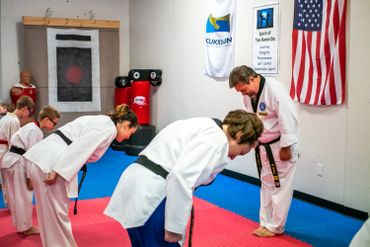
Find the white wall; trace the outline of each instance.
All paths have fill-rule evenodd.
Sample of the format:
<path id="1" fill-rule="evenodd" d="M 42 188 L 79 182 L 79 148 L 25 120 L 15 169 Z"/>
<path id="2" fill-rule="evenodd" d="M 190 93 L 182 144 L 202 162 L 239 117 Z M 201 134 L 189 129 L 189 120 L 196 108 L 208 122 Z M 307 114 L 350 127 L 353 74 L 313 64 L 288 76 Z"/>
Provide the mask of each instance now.
<path id="1" fill-rule="evenodd" d="M 369 197 L 370 131 L 370 106 L 369 61 L 370 47 L 366 43 L 370 36 L 369 29 L 370 19 L 367 13 L 370 9 L 369 0 L 348 1 L 348 36 L 347 83 L 348 87 L 347 100 L 344 105 L 329 107 L 315 107 L 297 104 L 301 126 L 300 142 L 302 151 L 295 182 L 295 189 L 359 210 L 370 211 Z M 229 89 L 227 80 L 215 80 L 203 75 L 203 41 L 207 12 L 207 1 L 191 0 L 143 0 L 139 1 L 130 1 L 130 68 L 163 68 L 163 84 L 155 90 L 152 100 L 152 110 L 153 124 L 160 128 L 177 119 L 198 116 L 223 117 L 229 110 L 243 107 L 241 96 Z M 264 1 L 249 1 L 237 0 L 237 6 L 235 48 L 236 52 L 236 65 L 251 64 L 252 10 L 255 4 L 262 4 Z M 280 1 L 280 73 L 277 79 L 284 81 L 288 90 L 290 85 L 291 65 L 291 37 L 293 14 L 293 1 Z M 232 170 L 256 177 L 256 171 L 252 154 L 232 161 L 228 167 Z M 316 176 L 316 163 L 323 163 L 323 177 Z"/>
<path id="2" fill-rule="evenodd" d="M 75 18 L 90 19 L 89 10 L 95 10 L 95 19 L 102 20 L 120 20 L 120 70 L 121 74 L 127 74 L 129 67 L 129 0 L 107 0 L 103 1 L 97 0 L 67 0 L 63 1 L 59 0 L 1 0 L 0 4 L 1 6 L 1 47 L 0 51 L 1 57 L 2 72 L 0 75 L 0 102 L 6 101 L 10 101 L 9 90 L 11 86 L 19 81 L 19 72 L 25 68 L 24 63 L 23 34 L 22 16 L 32 16 L 41 17 L 45 16 L 46 9 L 50 7 L 52 10 L 52 17 L 57 18 Z"/>
<path id="3" fill-rule="evenodd" d="M 46 8 L 51 7 L 53 11 L 53 17 L 74 18 L 89 18 L 88 10 L 95 9 L 96 19 L 121 20 L 120 41 L 120 73 L 125 76 L 130 68 L 156 68 L 163 69 L 163 84 L 158 88 L 153 88 L 152 109 L 152 122 L 160 129 L 176 119 L 198 116 L 206 116 L 223 118 L 230 109 L 243 108 L 241 96 L 229 88 L 227 80 L 215 80 L 203 75 L 203 41 L 207 11 L 206 1 L 192 0 L 116 0 L 96 1 L 71 0 L 67 1 L 53 0 L 46 1 L 40 0 L 1 0 L 0 52 L 1 56 L 0 83 L 0 101 L 8 100 L 8 91 L 12 84 L 18 81 L 19 71 L 23 69 L 24 54 L 22 44 L 21 16 L 44 16 Z M 370 82 L 370 48 L 368 44 L 370 19 L 370 1 L 366 0 L 348 1 L 347 54 L 347 99 L 344 105 L 332 107 L 314 107 L 297 104 L 301 126 L 300 143 L 302 151 L 295 182 L 296 189 L 346 206 L 365 211 L 370 211 L 369 193 L 370 189 L 370 154 Z M 236 65 L 251 64 L 252 7 L 257 3 L 262 4 L 262 0 L 237 0 L 236 37 Z M 280 74 L 278 78 L 289 87 L 291 70 L 291 37 L 293 10 L 293 1 L 280 1 L 281 28 L 280 43 Z M 252 176 L 257 176 L 253 155 L 248 155 L 232 161 L 227 168 Z M 323 177 L 316 176 L 316 163 L 323 163 Z"/>

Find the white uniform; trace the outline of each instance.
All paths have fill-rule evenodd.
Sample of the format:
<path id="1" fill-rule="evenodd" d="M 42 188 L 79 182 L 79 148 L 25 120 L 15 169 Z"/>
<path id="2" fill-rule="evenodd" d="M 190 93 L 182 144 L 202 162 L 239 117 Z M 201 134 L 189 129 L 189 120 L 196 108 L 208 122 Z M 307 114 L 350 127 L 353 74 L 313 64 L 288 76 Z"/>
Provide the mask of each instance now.
<path id="1" fill-rule="evenodd" d="M 58 129 L 73 142 L 68 146 L 63 139 L 56 134 L 52 134 L 47 137 L 35 145 L 23 155 L 24 157 L 31 162 L 27 168 L 31 178 L 34 188 L 38 218 L 43 246 L 63 247 L 68 246 L 77 246 L 73 237 L 70 221 L 68 217 L 69 201 L 67 194 L 67 189 L 70 196 L 77 197 L 77 174 L 84 164 L 98 160 L 106 151 L 116 136 L 117 132 L 115 125 L 109 116 L 86 116 L 80 117 Z M 59 174 L 54 185 L 47 185 L 43 183 L 46 173 L 54 171 Z"/>
<path id="2" fill-rule="evenodd" d="M 192 205 L 192 199 L 193 189 L 197 186 L 211 182 L 225 167 L 228 157 L 228 141 L 226 136 L 219 126 L 210 118 L 194 118 L 193 119 L 177 121 L 164 128 L 140 154 L 148 157 L 151 161 L 160 165 L 169 173 L 166 180 L 143 166 L 135 163 L 129 166 L 123 173 L 117 185 L 107 208 L 104 213 L 118 221 L 125 228 L 131 228 L 143 225 L 166 196 L 165 217 L 165 229 L 172 232 L 180 233 L 184 236 Z"/>
<path id="3" fill-rule="evenodd" d="M 364 223 L 360 229 L 355 235 L 350 244 L 349 247 L 366 247 L 370 246 L 370 218 L 368 218 Z"/>
<path id="4" fill-rule="evenodd" d="M 262 166 L 261 175 L 261 190 L 260 225 L 265 227 L 272 232 L 279 234 L 283 232 L 291 202 L 293 193 L 293 180 L 296 168 L 296 163 L 298 156 L 297 145 L 298 124 L 296 106 L 282 83 L 274 79 L 264 78 L 266 79 L 257 107 L 257 113 L 264 125 L 264 130 L 259 140 L 261 143 L 267 143 L 281 136 L 279 141 L 270 145 L 278 172 L 280 183 L 280 187 L 276 188 L 274 182 L 269 162 L 267 156 L 265 148 L 260 145 Z M 279 151 L 281 147 L 286 147 L 291 145 L 292 159 L 285 161 L 281 161 L 279 155 Z M 250 98 L 244 95 L 244 101 L 247 111 L 253 112 Z"/>
<path id="5" fill-rule="evenodd" d="M 26 183 L 27 176 L 25 166 L 25 160 L 22 155 L 12 152 L 7 152 L 4 156 L 2 162 L 3 173 L 7 183 L 9 204 L 11 211 L 14 225 L 15 225 L 18 232 L 22 232 L 27 230 L 32 227 L 32 213 L 33 209 L 32 200 L 33 192 L 28 189 Z M 12 136 L 10 144 L 23 150 L 27 150 L 42 139 L 44 135 L 40 128 L 33 122 L 27 124 L 21 128 Z"/>
<path id="6" fill-rule="evenodd" d="M 0 142 L 0 180 L 1 180 L 3 196 L 4 204 L 7 205 L 7 183 L 5 179 L 3 177 L 2 162 L 2 158 L 4 154 L 8 151 L 11 138 L 11 137 L 20 127 L 20 122 L 18 118 L 15 114 L 11 113 L 8 113 L 2 117 L 0 121 L 0 140 L 8 142 L 8 144 L 1 144 Z"/>

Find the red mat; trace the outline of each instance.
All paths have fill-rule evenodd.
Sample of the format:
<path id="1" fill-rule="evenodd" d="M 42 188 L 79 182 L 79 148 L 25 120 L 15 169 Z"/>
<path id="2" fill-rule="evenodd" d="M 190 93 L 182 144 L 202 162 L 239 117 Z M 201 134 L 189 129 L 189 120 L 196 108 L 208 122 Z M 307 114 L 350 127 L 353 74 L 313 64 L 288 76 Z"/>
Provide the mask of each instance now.
<path id="1" fill-rule="evenodd" d="M 193 247 L 224 247 L 247 246 L 264 246 L 285 247 L 312 246 L 286 235 L 272 238 L 259 238 L 252 235 L 251 232 L 258 227 L 258 224 L 231 212 L 218 207 L 203 200 L 195 198 L 195 223 L 193 237 Z M 78 208 L 78 215 L 73 215 L 72 202 L 70 209 L 70 218 L 72 222 L 73 233 L 79 247 L 104 246 L 125 247 L 129 247 L 130 243 L 126 231 L 114 220 L 102 214 L 110 198 L 103 198 L 101 199 L 85 200 L 79 201 Z M 2 209 L 0 212 L 0 246 L 35 247 L 41 246 L 41 242 L 39 236 L 33 236 L 23 237 L 15 232 L 15 228 L 12 226 L 10 214 L 8 210 Z"/>

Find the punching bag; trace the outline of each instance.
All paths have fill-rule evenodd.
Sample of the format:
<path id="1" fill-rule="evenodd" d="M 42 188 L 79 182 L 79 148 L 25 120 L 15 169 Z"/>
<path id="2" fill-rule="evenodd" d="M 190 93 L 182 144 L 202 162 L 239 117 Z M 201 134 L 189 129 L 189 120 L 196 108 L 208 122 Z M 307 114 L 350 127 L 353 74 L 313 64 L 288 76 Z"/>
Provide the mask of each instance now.
<path id="1" fill-rule="evenodd" d="M 136 113 L 138 119 L 138 123 L 141 125 L 149 125 L 150 123 L 150 85 L 151 85 L 149 81 L 134 81 L 131 85 L 131 106 L 132 110 Z"/>
<path id="2" fill-rule="evenodd" d="M 115 78 L 115 86 L 116 86 L 115 90 L 115 94 L 114 103 L 115 107 L 121 104 L 126 104 L 130 106 L 131 102 L 131 84 L 129 78 L 126 76 L 120 76 Z"/>

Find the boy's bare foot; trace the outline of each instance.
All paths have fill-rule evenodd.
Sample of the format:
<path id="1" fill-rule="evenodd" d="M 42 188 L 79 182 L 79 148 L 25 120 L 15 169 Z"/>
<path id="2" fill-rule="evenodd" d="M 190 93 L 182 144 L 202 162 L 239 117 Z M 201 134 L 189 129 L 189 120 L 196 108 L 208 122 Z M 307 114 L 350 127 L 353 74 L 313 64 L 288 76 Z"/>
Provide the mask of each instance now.
<path id="1" fill-rule="evenodd" d="M 32 227 L 25 231 L 21 232 L 21 234 L 27 236 L 32 235 L 36 235 L 40 234 L 40 232 L 38 228 L 34 226 L 32 226 Z"/>
<path id="2" fill-rule="evenodd" d="M 261 226 L 260 226 L 251 233 L 254 235 L 260 236 L 259 235 L 264 229 L 267 229 L 265 227 Z"/>
<path id="3" fill-rule="evenodd" d="M 269 231 L 266 227 L 263 231 L 262 230 L 258 236 L 261 237 L 273 237 L 277 235 L 276 233 Z"/>

